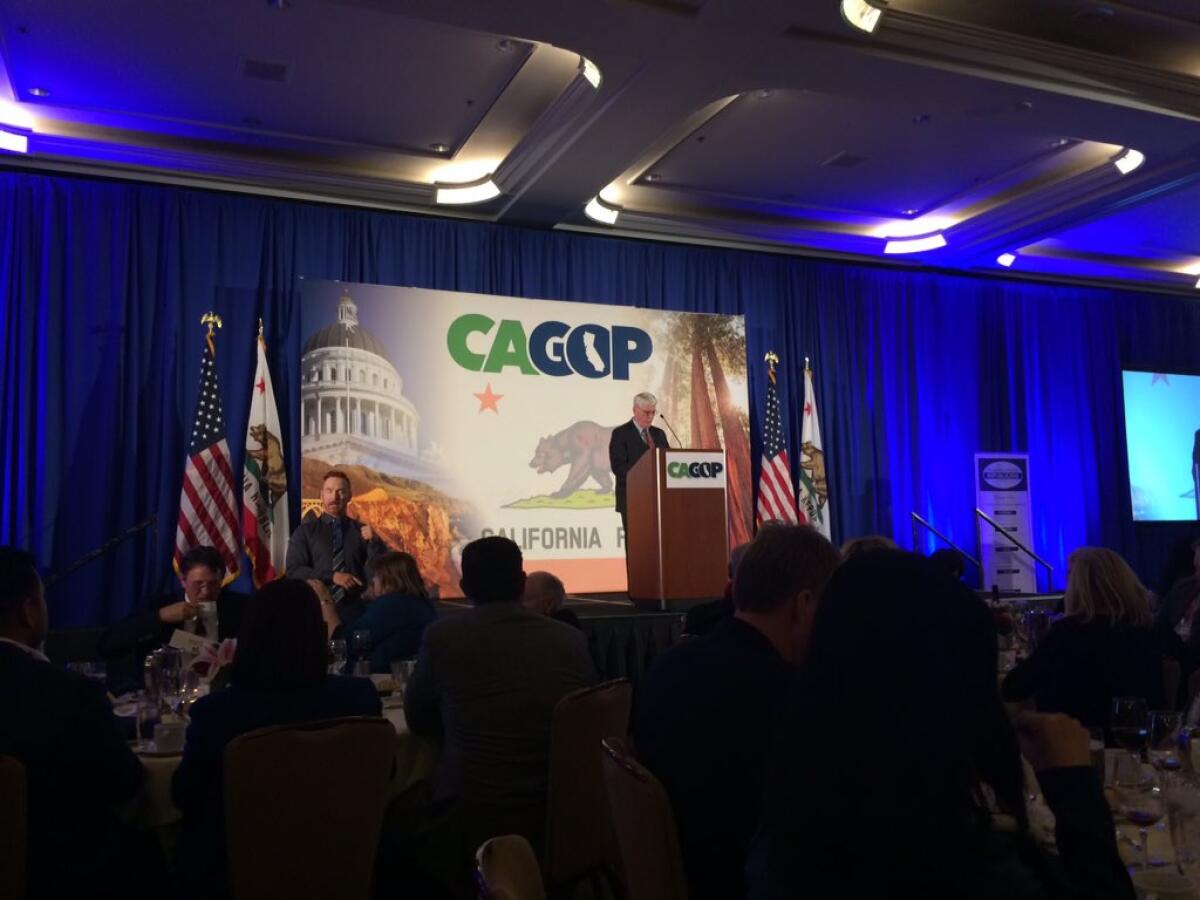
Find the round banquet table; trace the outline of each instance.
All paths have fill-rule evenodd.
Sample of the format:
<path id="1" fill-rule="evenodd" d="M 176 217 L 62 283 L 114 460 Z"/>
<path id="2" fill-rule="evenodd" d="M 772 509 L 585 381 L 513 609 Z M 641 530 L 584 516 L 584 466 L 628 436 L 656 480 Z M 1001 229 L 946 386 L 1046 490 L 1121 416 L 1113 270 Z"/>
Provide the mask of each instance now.
<path id="1" fill-rule="evenodd" d="M 178 822 L 182 816 L 171 800 L 171 781 L 182 755 L 139 754 L 146 772 L 142 788 L 138 795 L 121 809 L 125 820 L 144 828 L 162 828 Z M 413 734 L 409 731 L 402 706 L 385 706 L 383 715 L 396 730 L 396 764 L 390 790 L 393 797 L 432 773 L 440 754 L 440 743 L 435 739 Z"/>

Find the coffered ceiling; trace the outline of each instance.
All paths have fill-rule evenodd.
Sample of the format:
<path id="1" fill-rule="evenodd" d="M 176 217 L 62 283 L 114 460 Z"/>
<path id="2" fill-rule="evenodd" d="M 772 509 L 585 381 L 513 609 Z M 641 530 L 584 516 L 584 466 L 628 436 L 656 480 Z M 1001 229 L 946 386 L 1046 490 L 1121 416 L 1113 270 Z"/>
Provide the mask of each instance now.
<path id="1" fill-rule="evenodd" d="M 852 27 L 833 0 L 256 0 L 6 0 L 0 7 L 0 129 L 29 146 L 0 163 L 263 191 L 510 223 L 948 268 L 1195 292 L 1200 272 L 1200 6 L 1192 0 L 971 0 L 870 0 L 882 11 L 873 34 Z"/>

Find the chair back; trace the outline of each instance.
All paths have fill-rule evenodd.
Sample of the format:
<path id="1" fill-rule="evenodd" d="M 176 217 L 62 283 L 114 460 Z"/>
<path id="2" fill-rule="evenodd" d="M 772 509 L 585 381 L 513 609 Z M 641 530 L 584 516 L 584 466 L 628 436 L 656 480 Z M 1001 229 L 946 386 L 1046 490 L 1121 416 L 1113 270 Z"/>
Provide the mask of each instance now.
<path id="1" fill-rule="evenodd" d="M 250 731 L 230 742 L 224 754 L 226 824 L 229 878 L 232 896 L 238 900 L 260 900 L 264 897 L 333 897 L 367 900 L 371 895 L 373 867 L 398 743 L 393 726 L 383 718 L 346 718 Z"/>
<path id="2" fill-rule="evenodd" d="M 19 760 L 8 756 L 0 756 L 0 834 L 6 836 L 0 842 L 0 897 L 22 900 L 26 895 L 27 836 L 27 791 L 25 767 Z"/>
<path id="3" fill-rule="evenodd" d="M 633 688 L 628 679 L 618 679 L 567 694 L 556 704 L 552 718 L 548 778 L 547 811 L 543 868 L 547 885 L 562 885 L 598 867 L 616 862 L 617 856 L 601 761 L 602 756 L 601 741 L 607 737 L 623 737 L 628 731 Z"/>
<path id="4" fill-rule="evenodd" d="M 626 884 L 626 900 L 686 900 L 687 892 L 675 822 L 669 799 L 660 782 L 633 758 L 624 741 L 605 738 L 603 760 L 604 776 L 618 842 Z"/>
<path id="5" fill-rule="evenodd" d="M 485 842 L 476 852 L 476 877 L 481 900 L 545 900 L 546 896 L 536 856 L 530 844 L 524 837 L 517 835 L 506 835 L 492 838 Z"/>

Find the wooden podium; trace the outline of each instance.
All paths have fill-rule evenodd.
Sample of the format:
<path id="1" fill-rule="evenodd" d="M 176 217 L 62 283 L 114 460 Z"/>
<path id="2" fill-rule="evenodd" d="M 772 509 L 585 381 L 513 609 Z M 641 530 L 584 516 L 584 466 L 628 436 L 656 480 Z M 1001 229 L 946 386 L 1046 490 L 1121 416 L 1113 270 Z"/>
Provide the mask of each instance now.
<path id="1" fill-rule="evenodd" d="M 724 450 L 667 449 L 655 448 L 641 456 L 627 474 L 627 518 L 626 553 L 630 599 L 640 608 L 666 609 L 671 601 L 714 599 L 722 596 L 728 579 L 728 515 L 725 456 Z"/>

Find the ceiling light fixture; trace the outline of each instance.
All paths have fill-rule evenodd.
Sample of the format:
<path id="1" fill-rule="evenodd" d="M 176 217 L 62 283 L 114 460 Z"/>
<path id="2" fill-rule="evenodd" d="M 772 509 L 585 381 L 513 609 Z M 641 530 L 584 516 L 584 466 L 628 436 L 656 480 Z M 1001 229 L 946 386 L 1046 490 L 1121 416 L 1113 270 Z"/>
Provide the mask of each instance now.
<path id="1" fill-rule="evenodd" d="M 29 94 L 35 97 L 42 98 L 47 97 L 51 94 L 49 90 L 39 87 L 31 87 L 28 91 Z"/>
<path id="2" fill-rule="evenodd" d="M 886 0 L 841 0 L 840 7 L 842 16 L 847 23 L 853 27 L 867 33 L 873 33 L 877 27 L 883 11 L 886 7 Z"/>
<path id="3" fill-rule="evenodd" d="M 923 237 L 910 239 L 890 240 L 885 244 L 884 254 L 904 254 L 921 252 L 940 248 L 946 246 L 947 241 L 941 232 Z"/>
<path id="4" fill-rule="evenodd" d="M 602 78 L 601 73 L 597 66 L 591 60 L 581 56 L 580 69 L 583 76 L 594 88 L 598 89 L 601 83 Z"/>
<path id="5" fill-rule="evenodd" d="M 28 153 L 28 136 L 4 130 L 0 130 L 0 151 L 23 154 Z"/>
<path id="6" fill-rule="evenodd" d="M 1126 175 L 1132 172 L 1141 166 L 1145 160 L 1144 154 L 1137 150 L 1132 148 L 1125 148 L 1122 154 L 1113 160 L 1114 165 L 1122 175 Z"/>
<path id="7" fill-rule="evenodd" d="M 466 205 L 484 202 L 499 195 L 501 191 L 489 175 L 473 183 L 459 184 L 435 183 L 436 191 L 436 203 L 442 205 Z"/>
<path id="8" fill-rule="evenodd" d="M 19 104 L 11 101 L 0 100 L 0 125 L 5 125 L 29 131 L 36 131 L 36 125 L 34 117 Z"/>
<path id="9" fill-rule="evenodd" d="M 949 216 L 943 215 L 927 215 L 912 219 L 893 220 L 875 228 L 869 233 L 871 237 L 885 239 L 919 237 L 942 231 L 957 224 L 957 220 Z"/>
<path id="10" fill-rule="evenodd" d="M 607 205 L 598 197 L 593 197 L 585 207 L 584 211 L 588 218 L 599 223 L 609 225 L 614 225 L 618 219 L 620 210 Z"/>
<path id="11" fill-rule="evenodd" d="M 999 255 L 996 260 L 999 265 L 1007 268 L 1012 266 L 1016 259 L 1016 255 L 1010 252 L 1006 252 Z"/>
<path id="12" fill-rule="evenodd" d="M 1196 289 L 1200 289 L 1200 280 L 1197 280 L 1195 287 Z"/>

